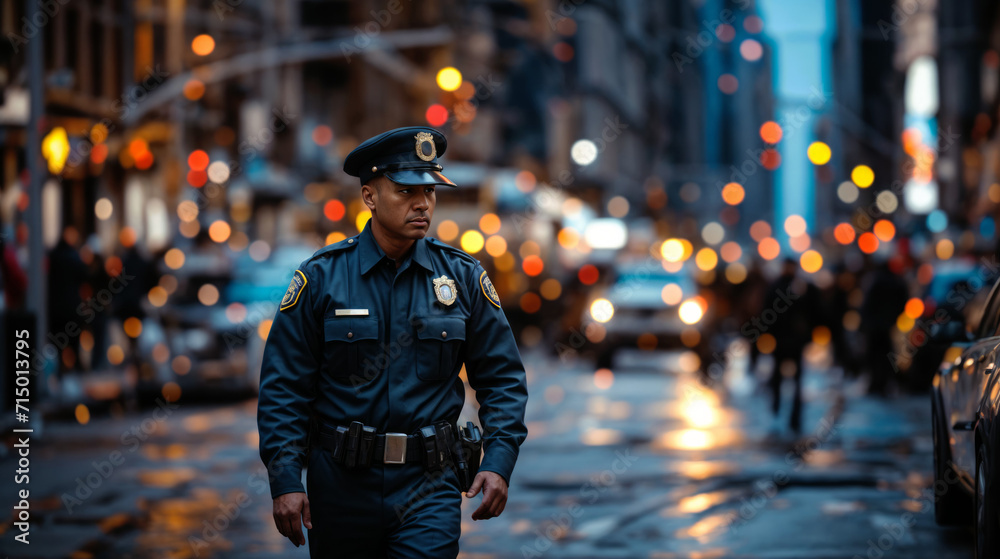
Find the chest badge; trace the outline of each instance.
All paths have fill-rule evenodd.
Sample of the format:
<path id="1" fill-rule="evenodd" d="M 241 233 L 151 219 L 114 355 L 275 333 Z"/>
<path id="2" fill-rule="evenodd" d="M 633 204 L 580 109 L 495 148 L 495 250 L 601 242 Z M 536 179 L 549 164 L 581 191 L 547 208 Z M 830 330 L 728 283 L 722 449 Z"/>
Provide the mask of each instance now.
<path id="1" fill-rule="evenodd" d="M 441 277 L 433 279 L 433 286 L 435 295 L 438 301 L 445 306 L 449 306 L 453 304 L 457 297 L 457 291 L 455 281 L 443 275 Z"/>

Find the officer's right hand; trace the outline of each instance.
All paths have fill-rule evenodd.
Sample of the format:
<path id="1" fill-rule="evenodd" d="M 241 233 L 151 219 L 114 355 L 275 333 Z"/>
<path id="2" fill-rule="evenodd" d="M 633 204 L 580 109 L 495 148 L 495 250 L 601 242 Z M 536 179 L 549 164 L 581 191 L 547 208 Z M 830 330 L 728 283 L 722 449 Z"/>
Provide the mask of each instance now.
<path id="1" fill-rule="evenodd" d="M 273 514 L 276 526 L 280 533 L 291 540 L 297 547 L 306 543 L 301 527 L 300 516 L 307 529 L 312 529 L 311 517 L 307 495 L 303 492 L 293 492 L 280 495 L 273 500 Z"/>

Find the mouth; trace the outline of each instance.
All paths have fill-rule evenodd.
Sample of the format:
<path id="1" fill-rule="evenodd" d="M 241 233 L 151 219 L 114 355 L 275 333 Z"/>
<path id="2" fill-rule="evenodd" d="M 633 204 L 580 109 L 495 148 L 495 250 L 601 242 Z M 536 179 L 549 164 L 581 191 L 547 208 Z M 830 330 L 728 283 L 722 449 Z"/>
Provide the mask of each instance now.
<path id="1" fill-rule="evenodd" d="M 410 224 L 411 223 L 419 225 L 426 225 L 430 224 L 428 218 L 424 217 L 420 217 L 410 220 Z"/>

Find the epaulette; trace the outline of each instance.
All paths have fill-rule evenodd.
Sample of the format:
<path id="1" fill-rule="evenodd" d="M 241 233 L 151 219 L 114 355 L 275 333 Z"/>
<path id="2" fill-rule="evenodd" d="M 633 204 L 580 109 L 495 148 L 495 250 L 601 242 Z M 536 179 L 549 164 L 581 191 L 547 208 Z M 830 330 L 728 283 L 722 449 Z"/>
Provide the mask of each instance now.
<path id="1" fill-rule="evenodd" d="M 463 250 L 459 249 L 432 237 L 427 237 L 427 240 L 430 245 L 451 253 L 460 257 L 468 261 L 474 265 L 480 264 L 480 261 Z"/>
<path id="2" fill-rule="evenodd" d="M 335 252 L 352 248 L 358 245 L 358 235 L 356 235 L 323 247 L 316 251 L 303 265 L 325 255 Z"/>

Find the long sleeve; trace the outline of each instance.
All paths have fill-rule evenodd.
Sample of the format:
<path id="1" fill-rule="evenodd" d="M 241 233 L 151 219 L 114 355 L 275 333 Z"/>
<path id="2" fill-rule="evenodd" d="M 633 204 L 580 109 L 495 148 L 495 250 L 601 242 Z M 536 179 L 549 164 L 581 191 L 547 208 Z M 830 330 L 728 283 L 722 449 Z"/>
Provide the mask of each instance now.
<path id="1" fill-rule="evenodd" d="M 301 473 L 307 450 L 311 408 L 323 355 L 323 334 L 321 325 L 315 317 L 314 303 L 321 286 L 300 269 L 294 273 L 293 282 L 275 315 L 265 346 L 262 362 L 257 418 L 261 458 L 268 470 L 272 498 L 291 492 L 305 492 L 301 480 Z M 296 282 L 301 284 L 296 291 Z"/>
<path id="2" fill-rule="evenodd" d="M 467 325 L 466 354 L 465 361 L 468 378 L 480 405 L 479 418 L 484 430 L 484 456 L 479 471 L 492 471 L 502 476 L 508 484 L 519 453 L 519 447 L 528 434 L 524 419 L 527 396 L 526 375 L 513 334 L 485 271 L 477 264 L 474 276 L 466 286 L 473 302 Z"/>

